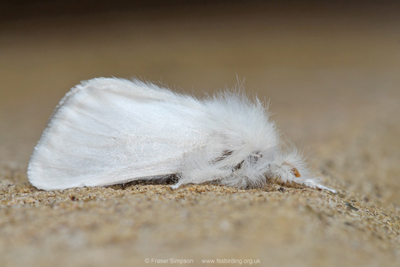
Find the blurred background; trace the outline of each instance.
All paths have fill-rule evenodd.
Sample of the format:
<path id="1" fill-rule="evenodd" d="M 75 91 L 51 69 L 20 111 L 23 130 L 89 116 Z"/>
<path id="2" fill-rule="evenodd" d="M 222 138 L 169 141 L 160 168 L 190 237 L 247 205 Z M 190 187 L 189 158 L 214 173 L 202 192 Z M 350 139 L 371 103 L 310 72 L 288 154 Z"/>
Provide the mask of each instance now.
<path id="1" fill-rule="evenodd" d="M 5 176 L 17 171 L 21 173 L 20 183 L 29 185 L 25 174 L 29 158 L 54 108 L 69 89 L 83 80 L 99 77 L 139 78 L 165 85 L 177 91 L 191 93 L 199 96 L 235 86 L 238 81 L 244 81 L 247 92 L 272 102 L 270 110 L 284 137 L 290 140 L 305 152 L 314 170 L 325 178 L 325 183 L 333 188 L 359 193 L 366 199 L 376 199 L 380 205 L 399 211 L 400 141 L 400 1 L 268 1 L 218 0 L 214 1 L 152 0 L 147 1 L 57 0 L 21 1 L 2 0 L 0 4 L 0 173 Z"/>
<path id="2" fill-rule="evenodd" d="M 400 79 L 400 4 L 396 1 L 195 1 L 103 1 L 99 0 L 75 1 L 0 1 L 0 162 L 3 170 L 16 169 L 25 171 L 32 150 L 40 136 L 53 109 L 68 90 L 82 80 L 98 77 L 136 77 L 168 86 L 174 90 L 200 95 L 231 87 L 244 80 L 248 92 L 273 103 L 270 110 L 284 136 L 303 149 L 314 158 L 327 158 L 325 162 L 317 159 L 316 167 L 322 169 L 321 164 L 341 164 L 341 170 L 349 171 L 348 183 L 352 183 L 357 159 L 350 160 L 346 158 L 352 148 L 353 156 L 375 162 L 384 159 L 390 176 L 399 171 L 391 160 L 397 159 L 398 153 L 393 147 L 399 147 L 397 127 L 399 120 L 398 107 Z M 370 170 L 371 163 L 358 166 L 358 171 L 365 171 L 375 183 L 376 175 L 382 175 L 382 163 Z M 361 148 L 372 150 L 368 153 L 357 151 Z"/>
<path id="3" fill-rule="evenodd" d="M 393 130 L 393 126 L 370 126 L 371 121 L 390 121 L 390 125 L 397 125 L 399 115 L 395 111 L 398 105 L 400 81 L 400 3 L 396 1 L 251 1 L 229 0 L 205 1 L 162 0 L 144 1 L 105 1 L 97 0 L 75 1 L 9 1 L 0 1 L 0 162 L 4 169 L 25 169 L 31 153 L 57 103 L 69 89 L 83 80 L 99 77 L 141 78 L 167 86 L 174 90 L 201 95 L 232 87 L 244 80 L 248 92 L 273 103 L 270 110 L 285 136 L 314 157 L 322 157 L 322 147 L 331 141 L 336 143 L 336 150 L 327 149 L 326 156 L 339 155 L 353 144 L 351 133 L 355 126 L 354 141 L 362 131 L 371 133 L 380 129 L 379 135 L 391 133 L 383 130 L 388 127 Z M 375 142 L 392 139 L 380 135 Z M 374 151 L 371 158 L 382 154 Z M 383 150 L 384 156 L 394 154 Z M 383 148 L 381 143 L 375 145 Z M 362 146 L 370 147 L 370 143 Z"/>

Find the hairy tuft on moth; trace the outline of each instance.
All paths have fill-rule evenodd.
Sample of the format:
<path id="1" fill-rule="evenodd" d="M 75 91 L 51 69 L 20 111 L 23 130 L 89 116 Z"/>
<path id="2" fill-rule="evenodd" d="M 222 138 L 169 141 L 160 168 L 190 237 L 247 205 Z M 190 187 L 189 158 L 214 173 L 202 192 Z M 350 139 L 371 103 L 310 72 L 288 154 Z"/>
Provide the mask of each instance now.
<path id="1" fill-rule="evenodd" d="M 114 185 L 141 179 L 166 179 L 173 176 L 178 180 L 173 188 L 190 183 L 198 184 L 211 181 L 216 181 L 223 185 L 241 188 L 255 188 L 264 186 L 267 182 L 276 179 L 280 182 L 289 184 L 294 183 L 335 192 L 317 182 L 316 178 L 311 175 L 302 158 L 296 150 L 285 151 L 281 142 L 274 122 L 270 121 L 266 107 L 256 98 L 253 103 L 243 93 L 226 91 L 204 99 L 176 93 L 153 84 L 116 78 L 96 78 L 82 83 L 71 89 L 57 106 L 31 157 L 28 168 L 28 179 L 35 187 L 46 190 L 66 189 L 76 187 Z"/>

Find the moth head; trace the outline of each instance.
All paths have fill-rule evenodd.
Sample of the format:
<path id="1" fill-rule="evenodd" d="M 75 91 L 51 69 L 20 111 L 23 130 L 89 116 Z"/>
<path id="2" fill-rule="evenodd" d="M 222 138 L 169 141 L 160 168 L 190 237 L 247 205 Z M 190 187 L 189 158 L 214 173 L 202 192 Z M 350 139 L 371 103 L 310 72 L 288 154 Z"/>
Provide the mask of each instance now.
<path id="1" fill-rule="evenodd" d="M 242 161 L 233 167 L 233 171 L 238 172 L 247 176 L 259 176 L 261 175 L 270 181 L 291 182 L 300 177 L 307 176 L 307 171 L 304 166 L 302 158 L 295 152 L 283 153 L 279 150 L 270 150 L 266 151 L 255 151 L 251 153 Z"/>
<path id="2" fill-rule="evenodd" d="M 296 151 L 286 152 L 277 151 L 271 160 L 270 166 L 266 173 L 269 179 L 285 183 L 289 183 L 299 181 L 299 179 L 303 179 L 309 175 L 307 169 L 301 156 Z"/>
<path id="3" fill-rule="evenodd" d="M 230 177 L 237 177 L 237 180 L 233 179 L 229 181 L 240 181 L 240 184 L 235 186 L 244 187 L 257 187 L 268 182 L 279 182 L 288 183 L 293 182 L 300 178 L 301 180 L 307 174 L 300 156 L 294 153 L 283 153 L 277 149 L 263 151 L 253 151 L 246 154 L 239 151 L 224 151 L 222 155 L 213 159 L 212 164 L 228 171 Z"/>

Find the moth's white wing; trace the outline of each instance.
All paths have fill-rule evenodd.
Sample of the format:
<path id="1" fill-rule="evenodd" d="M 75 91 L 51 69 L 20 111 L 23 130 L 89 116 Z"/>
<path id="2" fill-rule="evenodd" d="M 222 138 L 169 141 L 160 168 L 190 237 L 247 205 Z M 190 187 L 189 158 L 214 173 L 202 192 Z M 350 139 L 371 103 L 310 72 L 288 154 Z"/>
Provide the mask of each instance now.
<path id="1" fill-rule="evenodd" d="M 56 109 L 31 158 L 28 169 L 28 177 L 30 182 L 38 188 L 47 190 L 86 186 L 97 186 L 121 183 L 130 181 L 140 178 L 172 174 L 178 172 L 185 154 L 204 146 L 208 143 L 206 130 L 194 123 L 197 117 L 202 117 L 202 104 L 194 98 L 174 94 L 170 91 L 136 81 L 130 81 L 112 78 L 100 78 L 85 82 L 71 90 L 64 98 Z"/>

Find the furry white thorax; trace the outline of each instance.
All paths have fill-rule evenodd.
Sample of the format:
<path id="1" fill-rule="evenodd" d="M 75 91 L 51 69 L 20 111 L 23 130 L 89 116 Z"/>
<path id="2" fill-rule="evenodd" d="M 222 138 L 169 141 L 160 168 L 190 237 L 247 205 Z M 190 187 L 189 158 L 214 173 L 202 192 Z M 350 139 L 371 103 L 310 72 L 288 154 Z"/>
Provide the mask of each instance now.
<path id="1" fill-rule="evenodd" d="M 67 93 L 55 110 L 31 158 L 28 169 L 28 180 L 36 187 L 47 190 L 60 189 L 75 187 L 108 185 L 128 182 L 132 180 L 161 178 L 176 175 L 179 180 L 175 187 L 190 183 L 198 184 L 210 181 L 216 181 L 221 184 L 240 188 L 254 188 L 264 186 L 268 181 L 277 179 L 284 183 L 293 182 L 315 188 L 331 190 L 317 183 L 315 178 L 311 176 L 302 158 L 295 149 L 285 151 L 278 134 L 275 124 L 270 120 L 266 107 L 256 98 L 252 103 L 242 91 L 234 92 L 227 91 L 201 100 L 194 97 L 175 93 L 165 88 L 160 88 L 153 84 L 114 78 L 98 78 L 83 82 Z"/>

